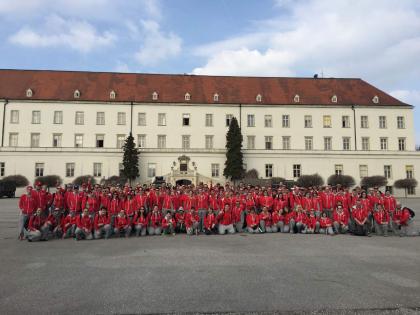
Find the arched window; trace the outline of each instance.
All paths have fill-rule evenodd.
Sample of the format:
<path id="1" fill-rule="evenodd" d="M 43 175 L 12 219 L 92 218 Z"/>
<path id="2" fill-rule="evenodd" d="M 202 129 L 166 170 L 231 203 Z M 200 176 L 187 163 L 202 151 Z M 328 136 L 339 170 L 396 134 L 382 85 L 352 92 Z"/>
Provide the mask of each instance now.
<path id="1" fill-rule="evenodd" d="M 26 92 L 26 97 L 32 97 L 33 95 L 33 91 L 31 89 L 27 89 Z"/>
<path id="2" fill-rule="evenodd" d="M 378 104 L 379 102 L 379 97 L 378 96 L 374 96 L 372 100 L 374 102 L 372 103 Z"/>
<path id="3" fill-rule="evenodd" d="M 331 99 L 331 100 L 333 103 L 337 103 L 337 99 L 338 100 L 336 95 L 333 95 Z"/>
<path id="4" fill-rule="evenodd" d="M 74 98 L 80 98 L 81 93 L 80 92 L 79 90 L 75 90 L 74 93 Z"/>
<path id="5" fill-rule="evenodd" d="M 111 90 L 110 95 L 110 99 L 115 99 L 116 98 L 116 94 L 114 90 Z"/>
<path id="6" fill-rule="evenodd" d="M 218 102 L 219 100 L 219 96 L 216 92 L 213 97 L 214 102 Z"/>
<path id="7" fill-rule="evenodd" d="M 256 97 L 256 101 L 259 102 L 263 101 L 262 100 L 262 98 L 261 94 L 258 94 Z"/>
<path id="8" fill-rule="evenodd" d="M 155 90 L 152 94 L 152 100 L 158 100 L 158 94 Z"/>
<path id="9" fill-rule="evenodd" d="M 295 103 L 299 103 L 300 102 L 300 98 L 298 94 L 297 93 L 294 97 L 294 101 Z"/>
<path id="10" fill-rule="evenodd" d="M 185 95 L 185 99 L 186 101 L 190 101 L 191 97 L 191 95 L 187 92 Z"/>

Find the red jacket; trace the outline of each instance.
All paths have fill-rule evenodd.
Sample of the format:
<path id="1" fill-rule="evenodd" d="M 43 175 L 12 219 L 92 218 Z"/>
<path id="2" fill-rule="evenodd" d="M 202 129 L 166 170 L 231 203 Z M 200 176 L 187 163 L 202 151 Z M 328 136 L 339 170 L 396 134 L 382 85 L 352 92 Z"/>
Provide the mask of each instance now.
<path id="1" fill-rule="evenodd" d="M 138 194 L 133 198 L 136 200 L 138 207 L 139 208 L 143 207 L 146 208 L 147 204 L 147 195 L 143 193 L 139 194 Z"/>
<path id="2" fill-rule="evenodd" d="M 94 222 L 94 226 L 95 230 L 98 230 L 99 228 L 110 224 L 110 219 L 108 215 L 103 215 L 97 214 L 95 217 Z"/>
<path id="3" fill-rule="evenodd" d="M 243 204 L 241 204 L 237 207 L 235 204 L 232 208 L 233 218 L 234 223 L 240 222 L 241 220 L 241 214 L 244 210 L 244 208 Z"/>
<path id="4" fill-rule="evenodd" d="M 63 231 L 65 234 L 66 232 L 71 226 L 76 224 L 78 216 L 76 215 L 72 217 L 69 213 L 61 222 Z"/>
<path id="5" fill-rule="evenodd" d="M 41 189 L 41 190 L 38 191 L 34 189 L 33 191 L 32 189 L 32 196 L 35 200 L 36 202 L 37 208 L 41 208 L 44 211 L 48 203 L 50 197 L 47 195 L 50 195 L 46 191 Z"/>
<path id="6" fill-rule="evenodd" d="M 389 213 L 393 213 L 395 211 L 396 207 L 396 201 L 395 197 L 391 196 L 384 196 L 383 199 L 383 203 L 385 210 L 389 212 Z"/>
<path id="7" fill-rule="evenodd" d="M 169 227 L 171 223 L 174 228 L 176 224 L 174 219 L 172 217 L 169 219 L 168 220 L 165 216 L 162 220 L 162 227 L 165 228 Z"/>
<path id="8" fill-rule="evenodd" d="M 182 223 L 180 224 L 185 224 L 185 213 L 182 213 L 178 212 L 175 214 L 176 222 Z"/>
<path id="9" fill-rule="evenodd" d="M 209 199 L 209 208 L 212 208 L 214 210 L 218 210 L 219 208 L 219 201 L 217 197 L 215 196 L 211 196 L 210 194 Z"/>
<path id="10" fill-rule="evenodd" d="M 279 211 L 284 209 L 284 207 L 286 207 L 288 203 L 288 201 L 286 200 L 276 198 L 275 200 L 274 198 L 273 205 L 273 210 L 275 210 Z"/>
<path id="11" fill-rule="evenodd" d="M 222 210 L 218 213 L 217 219 L 219 223 L 220 224 L 225 225 L 229 225 L 233 223 L 233 214 L 231 210 L 228 211 Z"/>
<path id="12" fill-rule="evenodd" d="M 272 221 L 273 225 L 277 225 L 278 222 L 283 221 L 284 221 L 284 216 L 279 213 L 278 211 L 274 211 L 272 214 Z"/>
<path id="13" fill-rule="evenodd" d="M 134 211 L 138 209 L 137 204 L 135 199 L 130 199 L 132 200 L 127 199 L 119 203 L 122 210 L 124 210 L 126 215 L 128 216 L 132 216 L 134 215 Z"/>
<path id="14" fill-rule="evenodd" d="M 259 226 L 259 223 L 260 219 L 258 215 L 254 213 L 255 214 L 248 214 L 246 218 L 246 222 L 248 227 L 250 227 L 254 229 Z"/>
<path id="15" fill-rule="evenodd" d="M 200 194 L 199 193 L 196 197 L 197 202 L 196 200 L 197 209 L 208 209 L 208 195 L 204 193 Z"/>
<path id="16" fill-rule="evenodd" d="M 128 228 L 130 224 L 130 220 L 127 217 L 127 216 L 122 217 L 118 215 L 115 219 L 115 227 L 119 229 L 126 228 Z"/>
<path id="17" fill-rule="evenodd" d="M 349 217 L 348 213 L 345 211 L 343 211 L 340 213 L 335 210 L 333 213 L 333 221 L 341 224 L 348 225 L 348 221 Z"/>
<path id="18" fill-rule="evenodd" d="M 268 227 L 272 226 L 272 217 L 270 213 L 268 212 L 266 213 L 262 212 L 259 214 L 259 218 L 260 222 L 262 219 L 265 223 L 265 226 Z"/>
<path id="19" fill-rule="evenodd" d="M 116 215 L 120 212 L 121 208 L 120 202 L 118 198 L 117 199 L 113 199 L 109 201 L 108 210 L 109 215 Z"/>
<path id="20" fill-rule="evenodd" d="M 146 215 L 141 216 L 140 214 L 136 214 L 134 217 L 133 222 L 134 225 L 138 225 L 147 226 L 148 220 L 148 219 Z"/>
<path id="21" fill-rule="evenodd" d="M 93 226 L 93 222 L 89 215 L 80 215 L 82 216 L 78 216 L 76 222 L 77 227 L 81 229 L 86 229 L 90 231 L 92 230 Z"/>
<path id="22" fill-rule="evenodd" d="M 69 210 L 71 211 L 75 211 L 79 213 L 81 212 L 82 208 L 82 203 L 84 196 L 83 192 L 79 192 L 78 194 L 73 193 L 69 195 L 68 202 Z"/>
<path id="23" fill-rule="evenodd" d="M 28 215 L 32 215 L 32 213 L 36 211 L 37 205 L 36 201 L 32 196 L 28 196 L 27 194 L 25 194 L 21 196 L 19 202 L 19 208 L 20 208 L 22 213 Z"/>
<path id="24" fill-rule="evenodd" d="M 204 225 L 206 229 L 210 230 L 214 228 L 216 223 L 216 217 L 214 213 L 210 214 L 207 214 L 204 220 Z"/>
<path id="25" fill-rule="evenodd" d="M 29 221 L 28 228 L 31 231 L 41 230 L 39 229 L 45 224 L 46 220 L 42 215 L 40 216 L 34 214 L 34 215 L 31 216 Z"/>
<path id="26" fill-rule="evenodd" d="M 334 203 L 335 198 L 334 194 L 330 192 L 331 193 L 322 193 L 321 196 L 322 203 L 323 209 L 332 209 L 335 205 L 335 201 Z"/>
<path id="27" fill-rule="evenodd" d="M 94 197 L 89 197 L 85 196 L 82 201 L 82 209 L 88 208 L 90 213 L 98 212 L 100 205 L 99 206 L 99 201 Z"/>
<path id="28" fill-rule="evenodd" d="M 149 226 L 153 227 L 155 228 L 161 226 L 162 216 L 160 212 L 155 212 L 151 211 L 153 212 L 149 213 L 148 218 Z"/>
<path id="29" fill-rule="evenodd" d="M 318 219 L 314 216 L 308 216 L 306 220 L 306 224 L 309 229 L 315 229 L 316 225 L 316 224 L 318 221 Z"/>
<path id="30" fill-rule="evenodd" d="M 199 221 L 199 215 L 198 217 L 197 213 L 187 212 L 185 215 L 185 226 L 188 228 L 192 227 L 193 223 Z"/>
<path id="31" fill-rule="evenodd" d="M 379 210 L 381 211 L 375 211 L 373 215 L 375 220 L 377 224 L 388 224 L 389 222 L 389 215 L 388 211 L 384 210 Z"/>
<path id="32" fill-rule="evenodd" d="M 321 229 L 322 228 L 326 228 L 331 226 L 332 224 L 331 219 L 328 217 L 321 217 L 319 220 L 320 224 Z"/>
<path id="33" fill-rule="evenodd" d="M 65 201 L 64 194 L 57 192 L 53 195 L 53 200 L 52 205 L 53 203 L 53 208 L 55 208 L 64 209 L 65 205 Z"/>
<path id="34" fill-rule="evenodd" d="M 284 223 L 285 225 L 289 225 L 289 224 L 291 220 L 291 219 L 295 219 L 296 212 L 292 211 L 287 213 L 284 216 Z"/>
<path id="35" fill-rule="evenodd" d="M 306 222 L 307 217 L 306 213 L 302 211 L 303 212 L 296 212 L 294 219 L 297 224 L 299 222 L 305 224 Z"/>
<path id="36" fill-rule="evenodd" d="M 352 214 L 354 218 L 355 219 L 356 219 L 360 222 L 364 221 L 367 218 L 368 214 L 368 213 L 365 208 L 361 207 L 363 208 L 357 208 L 353 209 Z"/>
<path id="37" fill-rule="evenodd" d="M 262 207 L 266 206 L 269 210 L 271 210 L 273 206 L 273 200 L 272 196 L 260 196 L 259 199 L 259 205 Z"/>
<path id="38" fill-rule="evenodd" d="M 167 194 L 164 194 L 162 197 L 162 202 L 161 200 L 162 205 L 162 209 L 173 209 L 172 200 L 171 196 Z"/>

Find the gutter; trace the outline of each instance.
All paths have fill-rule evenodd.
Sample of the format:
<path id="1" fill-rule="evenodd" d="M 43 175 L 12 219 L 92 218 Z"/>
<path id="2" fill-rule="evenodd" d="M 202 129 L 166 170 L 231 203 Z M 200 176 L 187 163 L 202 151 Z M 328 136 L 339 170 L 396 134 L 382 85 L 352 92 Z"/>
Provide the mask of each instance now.
<path id="1" fill-rule="evenodd" d="M 352 105 L 351 107 L 353 112 L 354 128 L 354 143 L 355 151 L 357 151 L 357 135 L 356 120 L 355 109 L 355 105 Z"/>
<path id="2" fill-rule="evenodd" d="M 6 108 L 6 107 L 9 102 L 8 99 L 5 99 L 3 111 L 2 129 L 1 148 L 2 147 L 4 146 L 4 141 L 5 125 Z"/>
<path id="3" fill-rule="evenodd" d="M 131 108 L 130 119 L 130 135 L 132 135 L 133 119 L 133 103 L 131 100 L 131 104 L 129 105 L 131 105 L 130 110 Z"/>

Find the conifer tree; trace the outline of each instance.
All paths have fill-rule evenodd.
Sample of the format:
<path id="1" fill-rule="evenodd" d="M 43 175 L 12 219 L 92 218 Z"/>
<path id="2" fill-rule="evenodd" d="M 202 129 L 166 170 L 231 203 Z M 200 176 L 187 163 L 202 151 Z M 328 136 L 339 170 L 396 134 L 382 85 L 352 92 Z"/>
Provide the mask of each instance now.
<path id="1" fill-rule="evenodd" d="M 139 152 L 135 145 L 134 140 L 131 132 L 126 139 L 123 148 L 124 155 L 123 156 L 123 168 L 122 172 L 125 177 L 129 180 L 131 185 L 132 180 L 136 179 L 139 175 L 139 170 L 138 166 L 139 158 Z"/>
<path id="2" fill-rule="evenodd" d="M 242 145 L 243 137 L 237 120 L 234 116 L 230 121 L 229 129 L 226 136 L 226 156 L 225 167 L 223 172 L 224 178 L 229 178 L 234 182 L 243 178 L 244 174 L 243 162 Z"/>

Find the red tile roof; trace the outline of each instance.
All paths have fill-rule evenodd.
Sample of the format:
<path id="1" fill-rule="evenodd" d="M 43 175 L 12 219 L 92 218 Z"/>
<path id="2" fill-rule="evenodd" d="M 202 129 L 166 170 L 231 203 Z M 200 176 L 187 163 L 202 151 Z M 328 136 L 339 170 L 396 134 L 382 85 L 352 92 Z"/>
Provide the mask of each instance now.
<path id="1" fill-rule="evenodd" d="M 115 102 L 152 102 L 152 95 L 155 90 L 158 94 L 158 100 L 154 102 L 171 103 L 196 103 L 215 104 L 213 97 L 217 92 L 220 104 L 258 104 L 281 105 L 295 104 L 310 105 L 377 105 L 372 101 L 375 96 L 379 97 L 379 105 L 408 105 L 360 79 L 346 78 L 295 78 L 273 77 L 246 77 L 187 75 L 90 72 L 35 70 L 0 70 L 0 99 L 19 100 L 26 99 L 56 101 L 74 101 L 74 90 L 79 90 L 81 94 L 78 100 L 83 101 L 97 101 L 110 102 L 110 91 L 115 91 L 116 95 Z M 26 97 L 26 89 L 30 89 L 34 92 L 31 98 Z M 185 101 L 185 93 L 191 94 L 191 101 Z M 337 95 L 337 104 L 331 101 L 332 95 Z M 261 102 L 257 102 L 256 97 L 260 93 L 262 97 Z M 299 103 L 294 102 L 295 95 L 299 95 Z"/>

